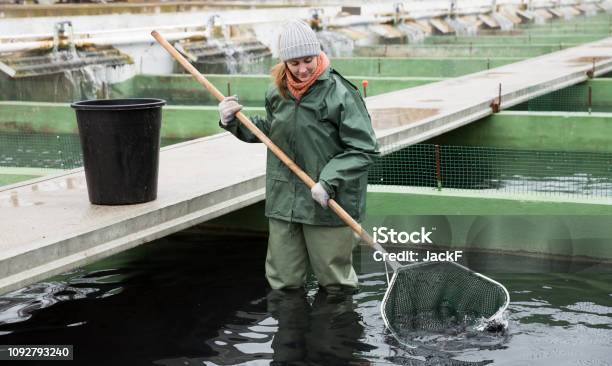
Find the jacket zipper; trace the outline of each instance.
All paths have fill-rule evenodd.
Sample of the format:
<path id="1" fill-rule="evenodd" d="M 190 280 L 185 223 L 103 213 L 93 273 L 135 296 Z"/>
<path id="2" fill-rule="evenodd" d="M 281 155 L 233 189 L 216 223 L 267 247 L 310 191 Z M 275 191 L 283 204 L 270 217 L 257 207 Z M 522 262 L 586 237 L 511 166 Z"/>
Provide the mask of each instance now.
<path id="1" fill-rule="evenodd" d="M 297 164 L 296 136 L 297 130 L 297 118 L 300 101 L 296 99 L 294 111 L 294 120 L 292 128 L 292 139 L 293 161 Z M 293 186 L 293 197 L 291 210 L 291 214 L 292 222 L 294 216 L 296 199 L 297 195 L 297 183 L 298 185 L 297 178 L 294 174 L 291 174 L 292 178 Z"/>

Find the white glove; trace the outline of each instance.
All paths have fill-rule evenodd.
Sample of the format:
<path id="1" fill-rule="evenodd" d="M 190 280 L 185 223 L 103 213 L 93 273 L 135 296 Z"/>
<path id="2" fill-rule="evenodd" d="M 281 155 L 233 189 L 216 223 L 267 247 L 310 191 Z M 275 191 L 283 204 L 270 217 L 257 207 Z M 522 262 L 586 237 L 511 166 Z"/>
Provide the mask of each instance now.
<path id="1" fill-rule="evenodd" d="M 225 126 L 235 118 L 235 114 L 240 111 L 244 107 L 237 102 L 237 95 L 224 98 L 219 104 L 218 106 L 221 123 Z"/>
<path id="2" fill-rule="evenodd" d="M 311 192 L 311 193 L 313 200 L 317 201 L 323 208 L 327 208 L 328 206 L 328 200 L 330 199 L 329 195 L 320 182 L 318 182 L 312 187 Z"/>

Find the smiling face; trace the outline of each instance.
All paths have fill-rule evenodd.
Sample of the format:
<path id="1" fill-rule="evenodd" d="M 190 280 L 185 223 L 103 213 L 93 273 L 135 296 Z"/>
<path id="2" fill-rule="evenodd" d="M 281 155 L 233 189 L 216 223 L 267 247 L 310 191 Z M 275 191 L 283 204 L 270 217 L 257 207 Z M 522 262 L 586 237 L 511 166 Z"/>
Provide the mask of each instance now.
<path id="1" fill-rule="evenodd" d="M 286 63 L 287 67 L 293 76 L 300 81 L 304 81 L 308 80 L 317 68 L 317 56 L 308 56 L 289 60 Z"/>

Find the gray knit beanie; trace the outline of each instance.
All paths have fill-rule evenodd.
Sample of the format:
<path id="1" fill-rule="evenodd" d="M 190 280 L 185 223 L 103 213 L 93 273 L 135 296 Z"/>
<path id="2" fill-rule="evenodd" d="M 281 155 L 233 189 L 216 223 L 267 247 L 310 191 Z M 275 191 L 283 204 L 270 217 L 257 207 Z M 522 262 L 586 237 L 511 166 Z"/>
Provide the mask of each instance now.
<path id="1" fill-rule="evenodd" d="M 284 24 L 279 36 L 279 57 L 284 62 L 291 59 L 309 56 L 317 56 L 321 51 L 320 44 L 315 33 L 308 24 L 301 20 L 295 19 Z"/>

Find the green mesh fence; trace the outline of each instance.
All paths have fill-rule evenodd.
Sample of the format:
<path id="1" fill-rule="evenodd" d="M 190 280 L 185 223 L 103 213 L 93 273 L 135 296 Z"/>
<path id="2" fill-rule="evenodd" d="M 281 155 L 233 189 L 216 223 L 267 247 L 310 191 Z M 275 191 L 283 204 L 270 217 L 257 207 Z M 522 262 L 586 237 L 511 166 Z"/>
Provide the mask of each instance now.
<path id="1" fill-rule="evenodd" d="M 434 189 L 454 189 L 495 191 L 511 194 L 538 194 L 542 195 L 612 197 L 612 154 L 577 152 L 520 150 L 485 147 L 452 146 L 425 144 L 416 144 L 383 156 L 369 170 L 369 184 L 380 185 L 427 187 Z M 0 167 L 14 167 L 70 169 L 82 166 L 82 158 L 78 135 L 50 135 L 34 133 L 10 134 L 0 134 Z M 163 146 L 179 141 L 162 139 Z"/>
<path id="2" fill-rule="evenodd" d="M 514 194 L 533 194 L 557 196 L 583 196 L 606 197 L 612 196 L 612 154 L 576 152 L 519 150 L 485 147 L 453 146 L 444 146 L 428 144 L 417 144 L 389 154 L 379 159 L 369 171 L 369 184 L 426 187 L 443 190 L 448 188 L 470 190 L 484 190 Z"/>
<path id="3" fill-rule="evenodd" d="M 52 135 L 37 133 L 22 133 L 18 134 L 8 133 L 2 133 L 0 136 L 0 167 L 17 167 L 40 168 L 63 169 L 70 169 L 82 166 L 82 161 L 80 149 L 80 144 L 78 135 Z"/>
<path id="4" fill-rule="evenodd" d="M 557 111 L 580 112 L 612 112 L 612 102 L 609 98 L 609 90 L 612 85 L 606 79 L 591 83 L 584 83 L 571 86 L 537 97 L 516 106 L 511 109 L 515 110 L 542 111 Z"/>
<path id="5" fill-rule="evenodd" d="M 59 169 L 72 169 L 80 167 L 83 165 L 79 136 L 72 134 L 14 133 L 0 133 L 0 168 L 7 167 Z M 165 146 L 183 141 L 182 139 L 168 139 L 164 138 L 161 142 L 161 146 Z"/>

